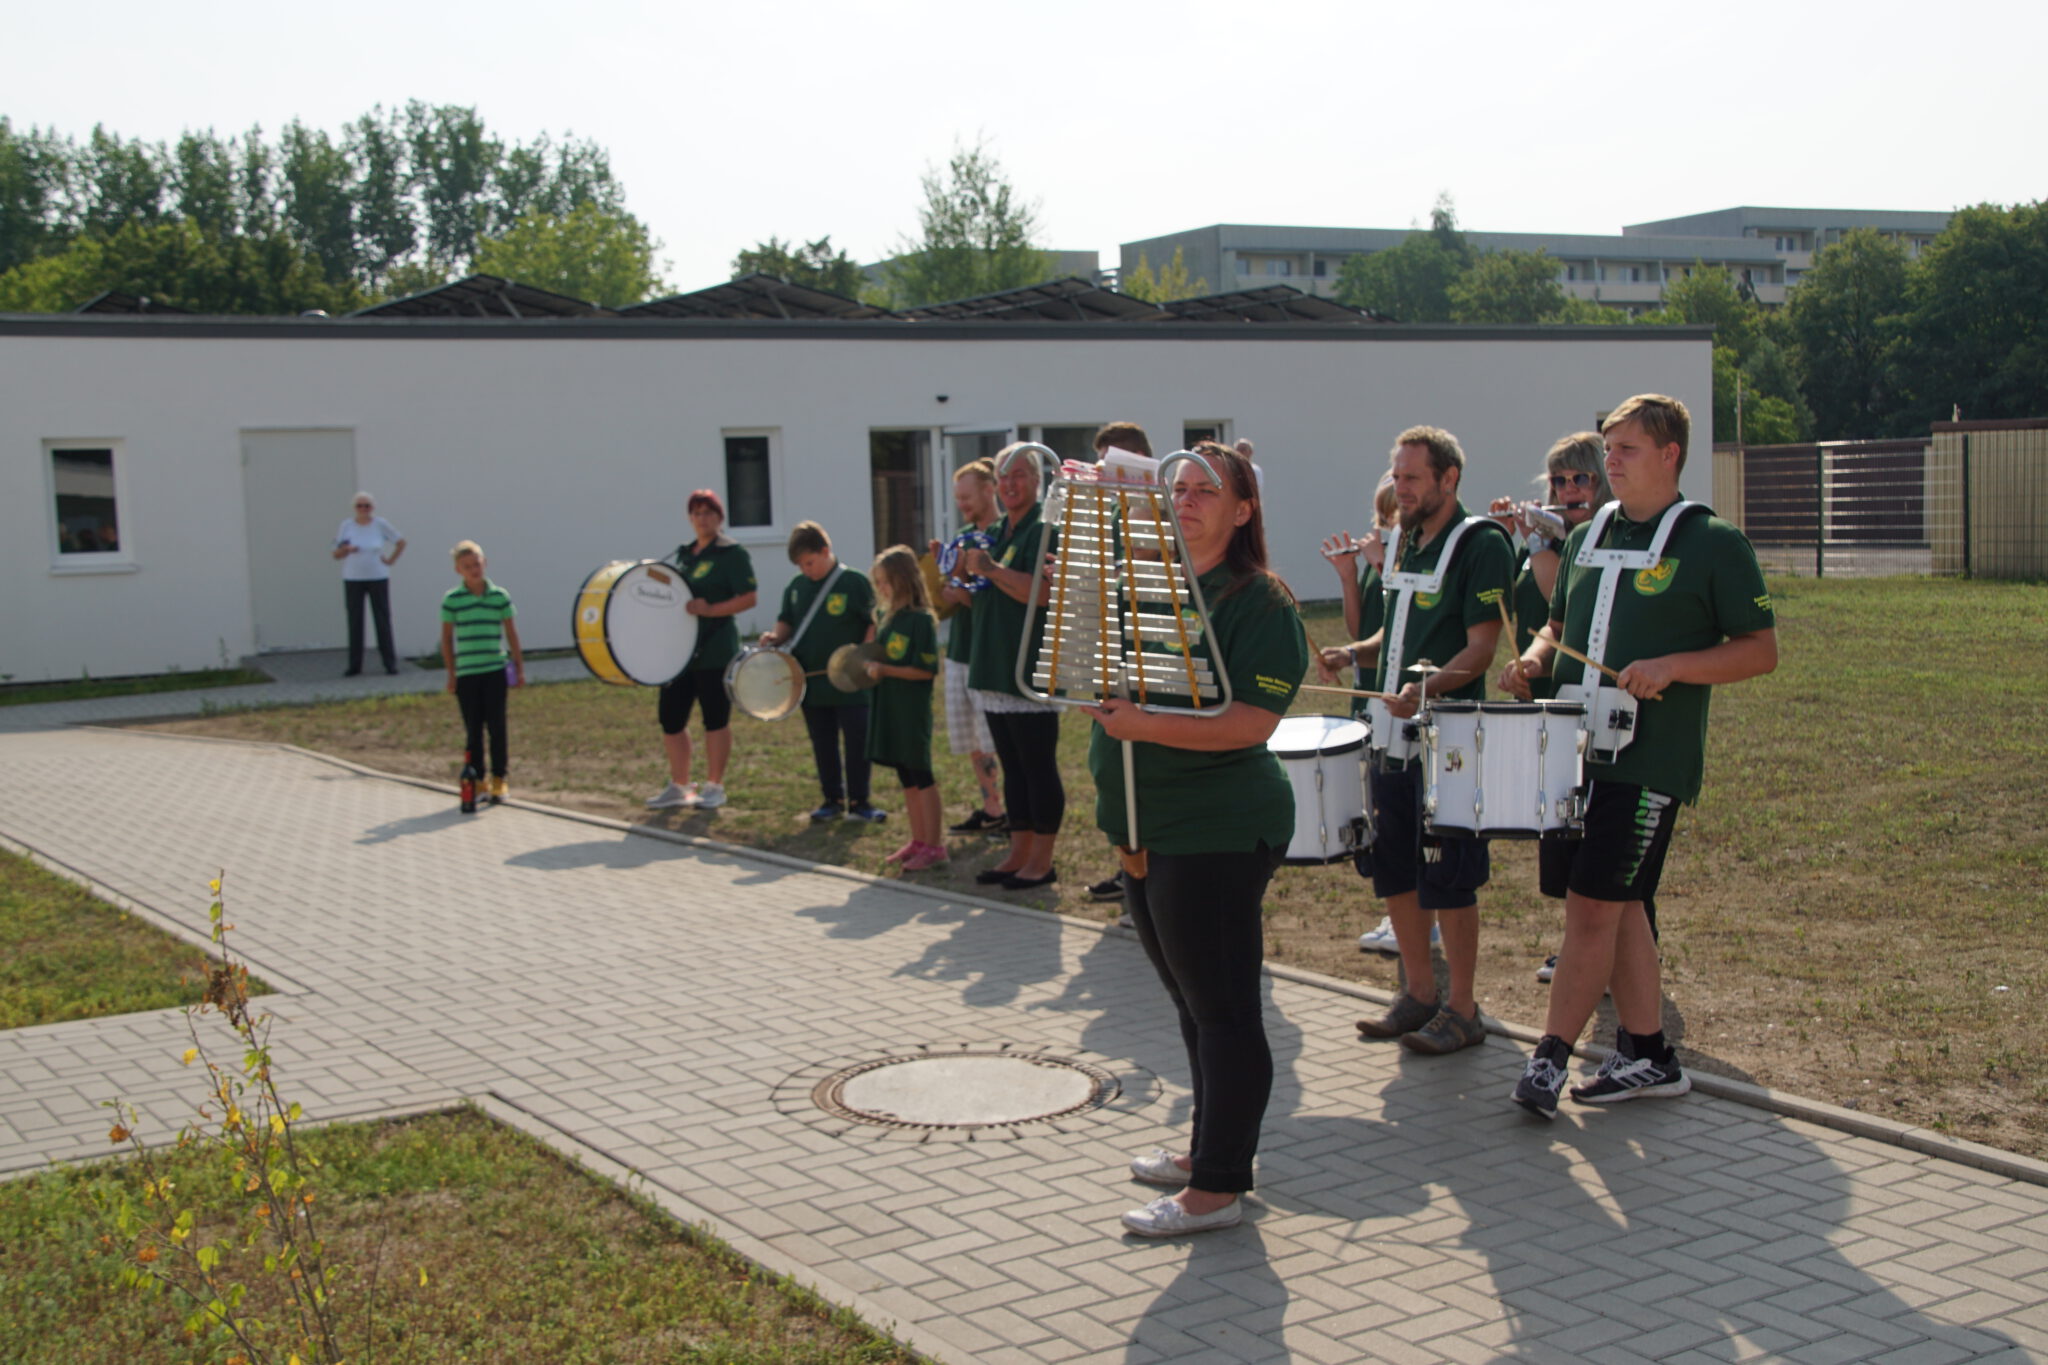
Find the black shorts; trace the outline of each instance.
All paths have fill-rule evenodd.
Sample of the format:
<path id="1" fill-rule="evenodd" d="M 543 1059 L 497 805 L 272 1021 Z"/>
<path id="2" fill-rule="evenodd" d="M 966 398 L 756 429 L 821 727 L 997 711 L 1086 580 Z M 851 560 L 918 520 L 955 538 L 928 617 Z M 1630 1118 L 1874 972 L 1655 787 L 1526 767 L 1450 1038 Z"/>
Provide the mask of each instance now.
<path id="1" fill-rule="evenodd" d="M 1360 874 L 1371 878 L 1376 895 L 1382 899 L 1415 891 L 1422 910 L 1446 910 L 1476 907 L 1476 890 L 1490 879 L 1490 860 L 1487 840 L 1425 835 L 1421 822 L 1422 771 L 1418 762 L 1388 773 L 1372 767 L 1370 777 L 1376 829 L 1375 841 L 1354 860 Z"/>
<path id="2" fill-rule="evenodd" d="M 727 728 L 730 724 L 731 702 L 724 685 L 722 668 L 687 670 L 659 690 L 658 717 L 664 735 L 681 734 L 688 725 L 693 703 L 701 702 L 704 715 L 704 728 L 707 733 Z"/>
<path id="3" fill-rule="evenodd" d="M 1676 798 L 1635 784 L 1595 781 L 1590 786 L 1583 839 L 1542 841 L 1539 857 L 1540 888 L 1546 896 L 1561 897 L 1569 891 L 1591 899 L 1613 902 L 1654 901 L 1680 804 Z"/>
<path id="4" fill-rule="evenodd" d="M 904 790 L 908 791 L 928 788 L 935 785 L 935 776 L 930 768 L 914 768 L 908 765 L 894 764 L 890 765 L 895 771 Z"/>

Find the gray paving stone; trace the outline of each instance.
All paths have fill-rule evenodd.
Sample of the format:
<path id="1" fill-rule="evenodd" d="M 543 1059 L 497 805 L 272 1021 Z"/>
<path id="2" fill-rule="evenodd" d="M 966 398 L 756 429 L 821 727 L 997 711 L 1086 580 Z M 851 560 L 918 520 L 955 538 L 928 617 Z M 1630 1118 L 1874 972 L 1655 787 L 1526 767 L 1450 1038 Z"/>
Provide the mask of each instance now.
<path id="1" fill-rule="evenodd" d="M 1305 982 L 1274 978 L 1269 1009 L 1279 1072 L 1248 1226 L 1173 1246 L 1122 1238 L 1116 1215 L 1151 1196 L 1123 1175 L 1131 1151 L 1186 1141 L 1186 1066 L 1170 1011 L 1134 940 L 1041 915 L 936 899 L 839 872 L 768 863 L 515 807 L 464 820 L 442 794 L 275 749 L 56 727 L 74 712 L 0 717 L 0 837 L 78 870 L 159 924 L 203 935 L 207 878 L 223 868 L 243 950 L 276 981 L 280 1074 L 313 1113 L 359 1115 L 495 1092 L 564 1136 L 639 1169 L 650 1188 L 688 1200 L 718 1227 L 920 1329 L 942 1359 L 1001 1361 L 1497 1360 L 1966 1358 L 1970 1352 L 2037 1355 L 2048 1338 L 2048 1189 L 1702 1095 L 1531 1125 L 1503 1101 L 1526 1053 L 1503 1042 L 1431 1063 L 1354 1040 L 1364 1001 Z M 835 1128 L 777 1100 L 792 1078 L 892 1051 L 963 1041 L 1083 1053 L 1125 1074 L 1131 1091 L 1113 1107 L 1002 1143 L 910 1142 L 877 1129 Z M 169 1012 L 0 1034 L 0 1171 L 107 1152 L 105 1097 L 122 1092 L 147 1109 L 144 1132 L 169 1135 L 190 1111 L 183 1017 Z"/>

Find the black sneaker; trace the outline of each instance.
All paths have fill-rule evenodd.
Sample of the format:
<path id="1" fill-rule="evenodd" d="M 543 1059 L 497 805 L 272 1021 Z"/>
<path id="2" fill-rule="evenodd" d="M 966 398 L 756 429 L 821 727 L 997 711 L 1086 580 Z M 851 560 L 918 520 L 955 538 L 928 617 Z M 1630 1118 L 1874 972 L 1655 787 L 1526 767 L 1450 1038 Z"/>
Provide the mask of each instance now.
<path id="1" fill-rule="evenodd" d="M 844 807 L 838 802 L 827 801 L 810 813 L 809 819 L 815 823 L 822 823 L 841 819 L 844 814 Z"/>
<path id="2" fill-rule="evenodd" d="M 845 812 L 844 819 L 874 823 L 886 822 L 887 813 L 864 801 L 850 803 Z"/>
<path id="3" fill-rule="evenodd" d="M 1437 1002 L 1422 1003 L 1403 991 L 1395 999 L 1387 1011 L 1378 1019 L 1359 1019 L 1356 1024 L 1357 1031 L 1362 1037 L 1374 1039 L 1396 1039 L 1423 1027 L 1435 1018 L 1441 1007 Z"/>
<path id="4" fill-rule="evenodd" d="M 1121 901 L 1124 896 L 1124 887 L 1120 872 L 1089 886 L 1087 891 L 1094 901 Z"/>
<path id="5" fill-rule="evenodd" d="M 996 814 L 992 815 L 981 809 L 975 809 L 966 819 L 949 827 L 949 832 L 959 834 L 994 833 L 1008 832 L 1007 814 Z"/>
<path id="6" fill-rule="evenodd" d="M 1547 1121 L 1554 1120 L 1559 1096 L 1569 1076 L 1564 1066 L 1547 1058 L 1538 1056 L 1530 1059 L 1512 1094 L 1513 1101 L 1531 1114 Z"/>
<path id="7" fill-rule="evenodd" d="M 1627 1058 L 1618 1052 L 1603 1062 L 1593 1079 L 1586 1084 L 1572 1087 L 1569 1093 L 1576 1102 L 1586 1104 L 1612 1104 L 1640 1098 L 1674 1098 L 1689 1092 L 1691 1081 L 1676 1061 L 1675 1055 L 1667 1050 L 1665 1059 Z"/>

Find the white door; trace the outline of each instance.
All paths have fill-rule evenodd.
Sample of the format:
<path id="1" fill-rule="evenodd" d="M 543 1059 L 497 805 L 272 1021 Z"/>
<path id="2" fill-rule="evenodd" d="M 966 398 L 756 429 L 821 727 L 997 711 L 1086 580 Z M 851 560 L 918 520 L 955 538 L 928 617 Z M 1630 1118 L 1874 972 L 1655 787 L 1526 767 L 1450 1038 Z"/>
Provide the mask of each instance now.
<path id="1" fill-rule="evenodd" d="M 340 566 L 331 556 L 336 528 L 349 515 L 357 481 L 352 430 L 346 429 L 243 430 L 241 440 L 254 637 L 259 652 L 342 647 L 347 643 Z"/>
<path id="2" fill-rule="evenodd" d="M 958 513 L 952 498 L 952 478 L 957 469 L 979 458 L 993 459 L 1002 449 L 1017 439 L 1017 429 L 1015 425 L 971 424 L 942 428 L 942 438 L 934 452 L 939 466 L 934 472 L 935 519 L 939 528 L 935 535 L 942 541 L 948 540 L 960 529 Z"/>

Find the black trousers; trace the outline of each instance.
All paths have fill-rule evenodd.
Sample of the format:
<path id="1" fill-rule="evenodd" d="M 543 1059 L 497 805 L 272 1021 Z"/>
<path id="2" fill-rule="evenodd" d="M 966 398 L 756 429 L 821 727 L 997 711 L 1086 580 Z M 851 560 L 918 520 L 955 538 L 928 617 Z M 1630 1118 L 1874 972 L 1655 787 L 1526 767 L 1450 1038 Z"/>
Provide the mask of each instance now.
<path id="1" fill-rule="evenodd" d="M 987 712 L 986 718 L 1002 771 L 1004 795 L 1010 830 L 1050 835 L 1057 834 L 1062 826 L 1066 797 L 1057 762 L 1060 717 L 1057 712 Z"/>
<path id="2" fill-rule="evenodd" d="M 1254 851 L 1176 855 L 1149 851 L 1146 878 L 1124 877 L 1125 904 L 1142 944 L 1176 1008 L 1189 1060 L 1193 1093 L 1192 1187 L 1214 1193 L 1239 1193 L 1253 1189 L 1253 1162 L 1272 1084 L 1273 1064 L 1262 1020 L 1262 900 L 1280 853 L 1261 842 Z"/>
<path id="3" fill-rule="evenodd" d="M 507 773 L 507 713 L 508 681 L 503 668 L 489 672 L 458 676 L 455 694 L 464 722 L 466 752 L 481 772 L 484 766 L 486 729 L 489 741 L 489 774 L 503 779 Z"/>
<path id="4" fill-rule="evenodd" d="M 396 658 L 391 627 L 388 579 L 371 580 L 344 580 L 346 609 L 348 624 L 348 670 L 357 673 L 362 668 L 364 648 L 364 604 L 367 599 L 374 622 L 379 652 L 385 669 L 389 671 L 396 667 Z"/>
<path id="5" fill-rule="evenodd" d="M 847 801 L 865 805 L 870 799 L 871 764 L 866 749 L 870 710 L 869 705 L 850 706 L 803 706 L 801 710 L 805 721 L 824 798 L 827 803 Z"/>

